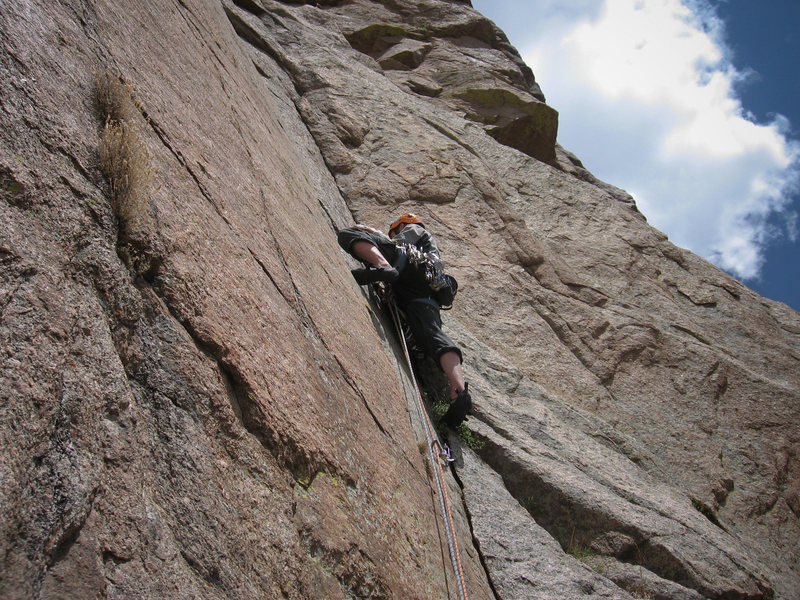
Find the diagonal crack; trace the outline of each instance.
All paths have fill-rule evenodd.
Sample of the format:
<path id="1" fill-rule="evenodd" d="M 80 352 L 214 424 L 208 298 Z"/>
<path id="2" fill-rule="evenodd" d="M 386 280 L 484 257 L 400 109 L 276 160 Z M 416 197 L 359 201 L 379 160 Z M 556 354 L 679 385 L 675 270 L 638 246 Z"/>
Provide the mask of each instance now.
<path id="1" fill-rule="evenodd" d="M 463 493 L 464 485 L 457 472 L 455 465 L 451 462 L 450 467 L 451 473 L 458 486 L 461 491 L 460 496 L 463 509 L 467 522 L 474 547 L 486 577 L 486 580 L 494 596 L 495 600 L 503 600 L 496 587 L 492 577 L 492 572 L 488 564 L 483 550 L 480 541 L 475 533 L 473 522 L 473 517 Z"/>

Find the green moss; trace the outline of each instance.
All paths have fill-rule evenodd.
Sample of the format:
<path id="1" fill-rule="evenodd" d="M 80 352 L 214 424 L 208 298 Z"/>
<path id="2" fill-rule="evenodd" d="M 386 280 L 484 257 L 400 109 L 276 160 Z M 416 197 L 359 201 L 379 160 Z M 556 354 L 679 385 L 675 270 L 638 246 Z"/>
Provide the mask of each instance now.
<path id="1" fill-rule="evenodd" d="M 583 561 L 593 555 L 593 552 L 590 548 L 581 546 L 577 546 L 568 550 L 568 553 L 577 559 Z"/>
<path id="2" fill-rule="evenodd" d="M 23 191 L 23 186 L 15 181 L 10 181 L 6 186 L 6 190 L 11 194 L 16 196 L 21 194 Z"/>
<path id="3" fill-rule="evenodd" d="M 693 497 L 692 496 L 691 501 L 693 506 L 697 510 L 702 514 L 710 521 L 717 526 L 723 529 L 725 529 L 720 522 L 717 515 L 713 509 L 698 499 Z"/>
<path id="4" fill-rule="evenodd" d="M 536 499 L 532 496 L 527 496 L 529 497 L 524 498 L 521 503 L 523 507 L 527 511 L 532 514 L 535 507 L 535 503 Z"/>
<path id="5" fill-rule="evenodd" d="M 463 423 L 458 426 L 456 430 L 462 443 L 474 451 L 479 451 L 484 447 L 485 443 L 476 433 L 469 429 L 466 423 Z"/>
<path id="6" fill-rule="evenodd" d="M 449 406 L 447 402 L 439 400 L 434 400 L 431 407 L 431 415 L 434 421 L 438 423 L 447 411 Z"/>

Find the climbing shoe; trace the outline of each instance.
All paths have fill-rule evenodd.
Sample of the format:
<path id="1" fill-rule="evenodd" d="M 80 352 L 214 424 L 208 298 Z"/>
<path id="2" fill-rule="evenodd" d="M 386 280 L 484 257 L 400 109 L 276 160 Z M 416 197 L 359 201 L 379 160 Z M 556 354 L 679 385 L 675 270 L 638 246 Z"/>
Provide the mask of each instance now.
<path id="1" fill-rule="evenodd" d="M 471 397 L 468 391 L 468 384 L 466 384 L 464 390 L 457 393 L 457 397 L 452 402 L 448 410 L 442 418 L 442 421 L 452 428 L 455 428 L 466 420 L 466 416 L 470 412 L 472 405 Z"/>
<path id="2" fill-rule="evenodd" d="M 392 267 L 380 267 L 370 266 L 364 268 L 354 269 L 351 272 L 356 281 L 360 285 L 365 285 L 381 281 L 383 282 L 392 283 L 399 277 L 399 272 Z"/>

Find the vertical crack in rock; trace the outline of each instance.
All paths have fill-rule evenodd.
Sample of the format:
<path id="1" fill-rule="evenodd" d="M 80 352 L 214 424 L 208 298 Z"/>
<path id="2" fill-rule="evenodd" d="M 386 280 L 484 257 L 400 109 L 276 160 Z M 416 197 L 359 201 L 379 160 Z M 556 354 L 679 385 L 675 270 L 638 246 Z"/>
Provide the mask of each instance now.
<path id="1" fill-rule="evenodd" d="M 461 492 L 460 497 L 462 509 L 467 520 L 468 525 L 473 545 L 478 555 L 486 577 L 487 582 L 495 600 L 502 600 L 503 597 L 499 594 L 493 579 L 492 569 L 490 568 L 479 538 L 476 534 L 473 522 L 473 517 L 468 503 L 464 495 L 464 485 L 458 473 L 456 465 L 451 463 L 450 467 L 450 471 Z"/>

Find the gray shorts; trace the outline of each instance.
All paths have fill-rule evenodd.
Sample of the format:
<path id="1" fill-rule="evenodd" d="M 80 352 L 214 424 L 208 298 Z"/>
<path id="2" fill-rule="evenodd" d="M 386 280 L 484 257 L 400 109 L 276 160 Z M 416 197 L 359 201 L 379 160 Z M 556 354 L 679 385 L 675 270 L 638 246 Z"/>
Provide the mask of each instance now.
<path id="1" fill-rule="evenodd" d="M 353 227 L 341 230 L 338 233 L 337 239 L 339 244 L 346 252 L 351 253 L 351 248 L 354 243 L 358 241 L 364 241 L 376 246 L 387 260 L 393 265 L 397 257 L 397 247 L 387 236 L 375 234 Z"/>
<path id="2" fill-rule="evenodd" d="M 456 353 L 463 363 L 462 352 L 443 331 L 440 310 L 434 302 L 423 300 L 415 300 L 405 304 L 402 308 L 408 325 L 415 343 L 423 349 L 426 355 L 434 359 L 438 366 L 442 355 L 451 351 Z"/>

